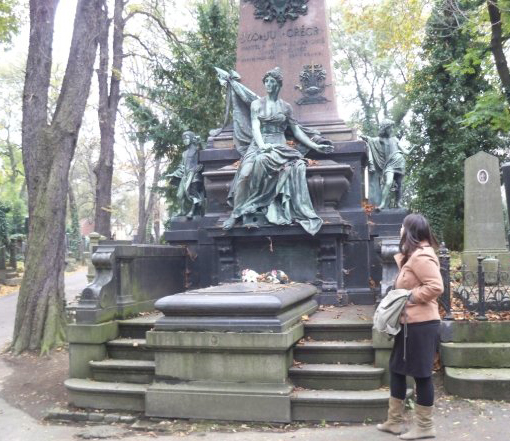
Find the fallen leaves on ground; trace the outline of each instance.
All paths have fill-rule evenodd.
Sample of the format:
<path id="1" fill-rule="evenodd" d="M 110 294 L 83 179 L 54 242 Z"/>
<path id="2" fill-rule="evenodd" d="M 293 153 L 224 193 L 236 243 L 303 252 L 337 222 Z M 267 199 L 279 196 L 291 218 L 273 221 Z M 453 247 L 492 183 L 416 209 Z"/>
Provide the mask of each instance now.
<path id="1" fill-rule="evenodd" d="M 0 285 L 0 297 L 6 296 L 13 293 L 18 291 L 19 290 L 19 286 L 12 286 Z"/>

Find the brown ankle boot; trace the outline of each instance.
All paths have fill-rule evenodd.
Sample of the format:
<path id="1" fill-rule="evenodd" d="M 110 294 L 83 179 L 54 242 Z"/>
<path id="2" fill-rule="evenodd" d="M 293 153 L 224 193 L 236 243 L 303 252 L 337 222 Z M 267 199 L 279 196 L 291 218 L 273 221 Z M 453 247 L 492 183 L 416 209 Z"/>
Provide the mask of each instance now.
<path id="1" fill-rule="evenodd" d="M 403 422 L 404 424 L 404 400 L 398 399 L 399 398 L 389 397 L 389 404 L 388 415 L 387 420 L 383 423 L 377 424 L 376 428 L 381 431 L 391 433 L 396 435 L 402 433 L 404 430 Z"/>
<path id="2" fill-rule="evenodd" d="M 416 404 L 415 407 L 415 421 L 411 429 L 407 432 L 399 436 L 400 439 L 407 440 L 411 440 L 427 438 L 432 438 L 436 437 L 436 433 L 434 425 L 432 416 L 433 410 L 433 406 L 423 406 Z"/>

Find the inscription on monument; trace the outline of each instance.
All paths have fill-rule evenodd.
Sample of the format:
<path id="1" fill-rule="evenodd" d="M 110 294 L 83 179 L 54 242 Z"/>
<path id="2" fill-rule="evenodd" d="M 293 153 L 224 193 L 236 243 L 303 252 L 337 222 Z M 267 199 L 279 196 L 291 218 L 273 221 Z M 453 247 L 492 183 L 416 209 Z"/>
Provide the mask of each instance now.
<path id="1" fill-rule="evenodd" d="M 293 110 L 296 119 L 310 123 L 317 121 L 324 122 L 338 121 L 338 114 L 336 103 L 335 87 L 331 79 L 332 68 L 329 35 L 329 21 L 327 17 L 325 0 L 314 0 L 313 5 L 308 8 L 306 14 L 287 15 L 284 23 L 268 12 L 277 5 L 289 7 L 306 6 L 312 3 L 302 0 L 242 0 L 240 4 L 240 18 L 237 42 L 237 57 L 236 70 L 243 79 L 243 84 L 259 95 L 264 93 L 263 86 L 260 80 L 266 72 L 278 65 L 289 80 L 283 84 L 280 97 L 289 103 L 309 104 L 295 106 Z M 306 65 L 320 65 L 327 73 L 327 85 L 321 93 L 314 96 L 324 96 L 320 101 L 307 99 L 312 95 L 303 93 L 306 88 L 310 92 L 315 91 L 314 86 L 305 86 L 300 76 Z M 261 11 L 266 11 L 265 16 Z"/>
<path id="2" fill-rule="evenodd" d="M 244 32 L 239 34 L 238 41 L 238 48 L 240 55 L 239 61 L 243 63 L 270 60 L 276 60 L 276 54 L 280 52 L 287 53 L 290 59 L 301 57 L 306 57 L 311 59 L 323 56 L 323 48 L 325 44 L 324 30 L 316 26 L 302 27 L 293 27 L 281 30 L 271 30 L 263 33 L 255 32 Z"/>

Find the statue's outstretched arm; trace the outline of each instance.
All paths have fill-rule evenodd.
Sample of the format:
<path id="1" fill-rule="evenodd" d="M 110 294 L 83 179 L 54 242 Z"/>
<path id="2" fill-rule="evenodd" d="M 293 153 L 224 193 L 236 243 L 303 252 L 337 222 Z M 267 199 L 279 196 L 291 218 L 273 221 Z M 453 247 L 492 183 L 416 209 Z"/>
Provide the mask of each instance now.
<path id="1" fill-rule="evenodd" d="M 416 145 L 415 145 L 409 149 L 408 149 L 404 147 L 399 143 L 398 142 L 398 146 L 401 151 L 406 155 L 409 155 L 416 147 Z"/>
<path id="2" fill-rule="evenodd" d="M 289 121 L 289 125 L 296 140 L 308 147 L 321 153 L 331 153 L 334 149 L 333 145 L 322 144 L 318 144 L 312 141 L 294 121 Z"/>

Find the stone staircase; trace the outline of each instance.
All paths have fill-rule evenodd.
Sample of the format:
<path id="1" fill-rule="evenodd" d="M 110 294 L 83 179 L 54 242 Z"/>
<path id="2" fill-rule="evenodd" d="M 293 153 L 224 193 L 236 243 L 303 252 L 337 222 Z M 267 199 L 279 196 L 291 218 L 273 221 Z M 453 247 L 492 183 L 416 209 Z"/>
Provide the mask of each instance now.
<path id="1" fill-rule="evenodd" d="M 146 332 L 153 328 L 155 322 L 161 315 L 156 313 L 138 318 L 119 321 L 119 337 L 106 343 L 108 359 L 100 361 L 88 361 L 92 374 L 92 379 L 67 379 L 65 384 L 69 392 L 70 403 L 79 407 L 136 411 L 144 412 L 145 408 L 145 396 L 148 385 L 153 382 L 155 368 L 154 357 L 154 352 L 147 348 L 145 337 Z"/>
<path id="2" fill-rule="evenodd" d="M 329 421 L 352 422 L 379 421 L 386 418 L 389 393 L 388 388 L 382 388 L 384 369 L 374 367 L 374 349 L 372 343 L 372 326 L 373 306 L 351 306 L 344 308 L 327 308 L 316 313 L 305 325 L 305 337 L 294 349 L 294 364 L 289 371 L 290 378 L 295 387 L 292 399 L 292 419 L 298 421 Z"/>
<path id="3" fill-rule="evenodd" d="M 289 370 L 289 377 L 295 388 L 291 400 L 292 421 L 329 421 L 352 422 L 380 421 L 386 417 L 389 388 L 382 388 L 384 369 L 374 367 L 374 349 L 372 343 L 372 324 L 373 306 L 351 306 L 342 308 L 328 308 L 315 314 L 305 324 L 305 337 L 294 349 L 294 364 Z M 91 379 L 68 379 L 65 383 L 68 389 L 71 403 L 79 407 L 136 411 L 145 412 L 145 394 L 154 377 L 154 353 L 146 347 L 145 333 L 152 328 L 159 315 L 154 314 L 136 319 L 119 321 L 119 336 L 107 343 L 107 360 L 89 362 L 92 374 Z"/>
<path id="4" fill-rule="evenodd" d="M 441 350 L 441 361 L 445 367 L 444 384 L 447 392 L 464 398 L 481 399 L 510 400 L 510 322 L 472 322 L 443 322 Z"/>

